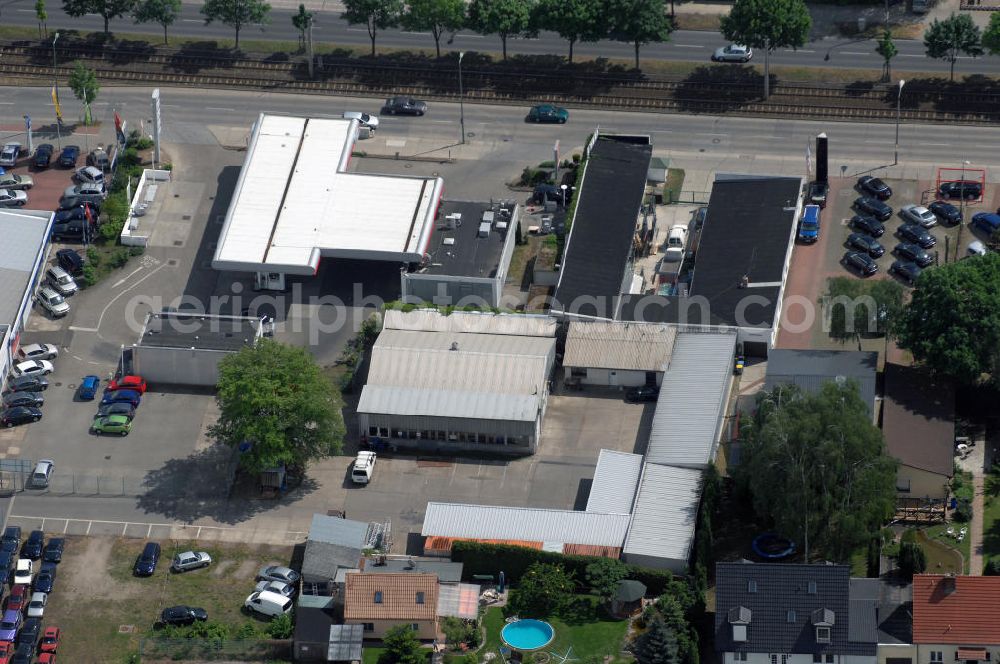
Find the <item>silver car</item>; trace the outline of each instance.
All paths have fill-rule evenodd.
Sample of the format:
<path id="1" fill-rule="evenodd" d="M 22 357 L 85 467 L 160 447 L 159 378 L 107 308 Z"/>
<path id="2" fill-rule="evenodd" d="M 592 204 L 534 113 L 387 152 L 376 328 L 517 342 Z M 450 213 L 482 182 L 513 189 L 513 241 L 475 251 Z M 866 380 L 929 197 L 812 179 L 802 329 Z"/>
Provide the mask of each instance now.
<path id="1" fill-rule="evenodd" d="M 751 60 L 753 56 L 752 47 L 735 44 L 730 44 L 724 47 L 721 47 L 715 50 L 712 56 L 712 60 L 718 62 L 732 62 L 745 63 Z"/>
<path id="2" fill-rule="evenodd" d="M 300 578 L 299 573 L 287 567 L 274 565 L 275 566 L 266 566 L 261 568 L 258 574 L 258 579 L 269 581 L 277 581 L 289 584 L 295 584 Z"/>
<path id="3" fill-rule="evenodd" d="M 83 196 L 98 196 L 102 198 L 107 194 L 103 183 L 81 183 L 67 188 L 64 193 L 64 197 Z"/>
<path id="4" fill-rule="evenodd" d="M 81 183 L 101 184 L 103 185 L 105 181 L 103 171 L 93 166 L 86 166 L 76 170 L 74 177 Z"/>
<path id="5" fill-rule="evenodd" d="M 37 302 L 54 317 L 61 317 L 67 315 L 70 310 L 69 304 L 65 301 L 64 297 L 48 286 L 44 286 L 40 288 L 36 297 Z"/>
<path id="6" fill-rule="evenodd" d="M 279 581 L 274 581 L 262 580 L 256 584 L 255 591 L 270 591 L 281 595 L 285 597 L 289 597 L 293 596 L 295 592 L 295 588 L 293 585 Z"/>
<path id="7" fill-rule="evenodd" d="M 379 125 L 379 118 L 375 116 L 363 112 L 349 111 L 343 113 L 343 118 L 349 120 L 357 120 L 360 126 L 369 128 L 375 130 Z"/>
<path id="8" fill-rule="evenodd" d="M 77 292 L 79 287 L 71 275 L 61 267 L 57 266 L 52 266 L 46 270 L 45 277 L 46 282 L 55 290 L 64 296 L 70 296 Z"/>
<path id="9" fill-rule="evenodd" d="M 20 190 L 0 189 L 0 206 L 5 207 L 20 207 L 25 205 L 28 201 L 28 197 L 26 192 Z"/>
<path id="10" fill-rule="evenodd" d="M 14 167 L 21 151 L 21 144 L 14 142 L 10 142 L 3 145 L 2 149 L 0 149 L 0 166 L 9 167 Z"/>
<path id="11" fill-rule="evenodd" d="M 34 184 L 33 178 L 29 175 L 20 175 L 9 173 L 0 176 L 0 188 L 4 189 L 19 190 L 26 190 L 31 189 Z"/>
<path id="12" fill-rule="evenodd" d="M 58 357 L 59 351 L 57 346 L 50 344 L 29 344 L 21 346 L 18 350 L 18 355 L 19 361 L 32 360 L 49 360 Z"/>
<path id="13" fill-rule="evenodd" d="M 207 552 L 201 552 L 187 551 L 175 555 L 171 565 L 171 569 L 176 572 L 181 572 L 206 567 L 211 564 L 212 560 L 210 556 Z"/>
<path id="14" fill-rule="evenodd" d="M 937 224 L 937 218 L 927 207 L 911 204 L 902 206 L 900 213 L 905 220 L 918 224 L 925 228 L 931 228 Z"/>

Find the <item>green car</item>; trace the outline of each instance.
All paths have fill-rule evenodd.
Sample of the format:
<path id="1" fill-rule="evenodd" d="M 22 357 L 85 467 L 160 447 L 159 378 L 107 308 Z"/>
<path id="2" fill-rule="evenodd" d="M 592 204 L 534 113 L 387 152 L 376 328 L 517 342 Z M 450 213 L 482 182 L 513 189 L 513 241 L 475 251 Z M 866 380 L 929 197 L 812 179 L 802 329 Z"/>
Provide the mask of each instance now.
<path id="1" fill-rule="evenodd" d="M 532 107 L 526 117 L 526 122 L 539 123 L 544 123 L 563 124 L 567 122 L 570 113 L 564 108 L 548 104 L 543 104 Z"/>
<path id="2" fill-rule="evenodd" d="M 116 433 L 122 436 L 128 435 L 131 429 L 132 424 L 130 419 L 124 415 L 109 415 L 111 416 L 97 417 L 95 418 L 91 427 L 92 433 Z"/>

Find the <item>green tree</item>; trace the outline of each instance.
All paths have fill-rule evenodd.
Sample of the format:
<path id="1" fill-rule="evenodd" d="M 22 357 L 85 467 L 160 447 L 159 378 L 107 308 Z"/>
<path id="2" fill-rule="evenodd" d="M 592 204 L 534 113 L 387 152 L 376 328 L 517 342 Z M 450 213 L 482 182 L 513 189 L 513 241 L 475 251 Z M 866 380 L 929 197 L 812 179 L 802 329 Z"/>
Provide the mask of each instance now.
<path id="1" fill-rule="evenodd" d="M 894 513 L 896 492 L 895 485 L 896 461 L 887 454 L 881 432 L 872 422 L 871 415 L 854 382 L 842 384 L 828 382 L 816 393 L 805 393 L 796 386 L 780 386 L 758 395 L 755 414 L 745 420 L 741 433 L 744 443 L 743 459 L 735 474 L 741 489 L 748 491 L 758 518 L 801 543 L 806 563 L 816 547 L 829 559 L 846 560 L 855 548 L 877 534 L 882 524 Z"/>
<path id="2" fill-rule="evenodd" d="M 105 35 L 110 35 L 109 24 L 110 20 L 123 17 L 131 11 L 136 0 L 63 0 L 63 9 L 68 16 L 76 18 L 82 17 L 88 14 L 98 14 L 103 18 Z"/>
<path id="3" fill-rule="evenodd" d="M 991 252 L 983 256 L 947 264 L 923 272 L 908 304 L 904 307 L 894 330 L 900 347 L 910 351 L 916 360 L 923 363 L 936 372 L 953 378 L 963 384 L 975 384 L 985 376 L 996 380 L 1000 366 L 1000 254 Z"/>
<path id="4" fill-rule="evenodd" d="M 239 39 L 241 30 L 248 26 L 266 24 L 269 20 L 271 5 L 263 0 L 206 0 L 201 10 L 207 24 L 217 21 L 235 30 L 235 48 L 239 49 Z"/>
<path id="5" fill-rule="evenodd" d="M 984 53 L 981 42 L 981 31 L 968 14 L 957 15 L 953 13 L 950 17 L 942 21 L 935 19 L 925 32 L 924 41 L 927 57 L 947 60 L 950 64 L 950 78 L 954 81 L 954 68 L 959 54 L 976 57 Z"/>
<path id="6" fill-rule="evenodd" d="M 486 35 L 497 34 L 501 40 L 503 60 L 507 60 L 507 40 L 511 37 L 533 34 L 534 28 L 532 24 L 532 19 L 536 0 L 471 0 L 468 7 L 469 26 L 479 34 Z"/>
<path id="7" fill-rule="evenodd" d="M 640 68 L 639 56 L 640 48 L 643 44 L 666 42 L 674 28 L 672 20 L 667 16 L 664 0 L 612 0 L 609 12 L 611 23 L 611 35 L 615 40 L 633 43 L 636 69 Z"/>
<path id="8" fill-rule="evenodd" d="M 399 24 L 404 9 L 403 0 L 344 0 L 345 11 L 341 15 L 350 25 L 365 24 L 371 41 L 371 56 L 375 57 L 375 44 L 378 31 L 393 27 Z"/>
<path id="9" fill-rule="evenodd" d="M 536 10 L 535 22 L 537 27 L 553 31 L 569 42 L 568 62 L 573 63 L 574 45 L 578 42 L 593 42 L 608 36 L 608 18 L 603 0 L 539 0 Z"/>
<path id="10" fill-rule="evenodd" d="M 425 664 L 427 658 L 421 644 L 414 631 L 409 625 L 404 624 L 389 629 L 383 638 L 384 651 L 378 657 L 378 664 Z"/>
<path id="11" fill-rule="evenodd" d="M 240 454 L 240 464 L 250 472 L 257 472 L 282 465 L 301 466 L 311 460 L 339 453 L 345 429 L 341 413 L 342 403 L 339 395 L 306 349 L 279 343 L 266 338 L 220 361 L 217 394 L 220 413 L 217 423 L 211 427 L 210 434 L 220 442 L 235 448 L 249 442 L 250 449 Z"/>
<path id="12" fill-rule="evenodd" d="M 699 664 L 700 658 L 699 654 L 698 635 L 692 624 L 691 617 L 694 608 L 690 603 L 693 599 L 693 594 L 685 588 L 681 591 L 669 591 L 658 598 L 655 605 L 659 615 L 668 629 L 672 631 L 676 639 L 678 651 L 678 660 L 680 664 Z"/>
<path id="13" fill-rule="evenodd" d="M 511 599 L 512 607 L 520 616 L 542 618 L 558 614 L 568 601 L 574 590 L 574 583 L 572 575 L 567 573 L 562 566 L 554 564 L 534 563 L 527 569 Z"/>
<path id="14" fill-rule="evenodd" d="M 133 18 L 136 24 L 149 23 L 156 23 L 163 27 L 164 44 L 168 44 L 168 29 L 177 19 L 181 11 L 181 0 L 140 0 L 133 10 Z"/>
<path id="15" fill-rule="evenodd" d="M 74 62 L 74 68 L 70 75 L 68 83 L 75 97 L 83 103 L 85 109 L 84 124 L 88 125 L 92 124 L 91 104 L 96 100 L 100 88 L 97 79 L 96 74 L 93 70 L 89 69 L 80 61 Z"/>
<path id="16" fill-rule="evenodd" d="M 270 637 L 274 639 L 290 639 L 294 631 L 294 625 L 290 614 L 285 613 L 273 618 L 267 626 L 267 631 Z"/>
<path id="17" fill-rule="evenodd" d="M 903 541 L 900 545 L 899 553 L 897 561 L 899 570 L 906 581 L 912 581 L 914 575 L 921 573 L 926 570 L 927 561 L 925 552 L 919 544 L 915 542 L 907 542 Z"/>
<path id="18" fill-rule="evenodd" d="M 881 38 L 877 43 L 875 50 L 884 59 L 883 68 L 883 79 L 887 82 L 891 80 L 891 61 L 897 54 L 898 50 L 893 40 L 890 30 L 885 30 Z"/>
<path id="19" fill-rule="evenodd" d="M 982 35 L 982 45 L 991 55 L 1000 55 L 1000 12 L 995 11 L 991 13 L 989 24 Z"/>
<path id="20" fill-rule="evenodd" d="M 39 35 L 41 39 L 48 36 L 47 28 L 47 13 L 45 4 L 45 0 L 36 0 L 34 8 L 39 25 Z"/>
<path id="21" fill-rule="evenodd" d="M 812 22 L 807 8 L 802 0 L 736 0 L 729 14 L 721 18 L 720 28 L 724 37 L 733 42 L 749 46 L 764 53 L 764 99 L 769 98 L 769 54 L 777 48 L 796 48 L 804 45 L 809 33 Z"/>
<path id="22" fill-rule="evenodd" d="M 300 47 L 305 47 L 308 33 L 314 22 L 314 16 L 312 12 L 307 11 L 304 4 L 299 4 L 298 12 L 290 18 L 295 29 L 299 31 L 299 41 Z"/>
<path id="23" fill-rule="evenodd" d="M 437 57 L 441 58 L 440 39 L 445 32 L 456 32 L 465 25 L 465 0 L 410 0 L 406 10 L 402 17 L 402 25 L 410 30 L 419 31 L 430 31 L 434 39 Z"/>
<path id="24" fill-rule="evenodd" d="M 591 589 L 605 602 L 609 602 L 614 598 L 618 588 L 619 582 L 625 579 L 627 575 L 625 567 L 619 560 L 602 557 L 587 565 L 585 572 L 586 580 Z"/>
<path id="25" fill-rule="evenodd" d="M 677 637 L 673 630 L 669 628 L 661 617 L 657 615 L 650 622 L 645 631 L 636 638 L 633 644 L 632 651 L 638 664 L 680 664 Z"/>
<path id="26" fill-rule="evenodd" d="M 903 287 L 897 281 L 885 280 L 863 281 L 849 277 L 833 277 L 828 280 L 827 289 L 824 298 L 824 305 L 829 316 L 831 337 L 842 342 L 855 340 L 864 335 L 875 336 L 890 333 L 890 322 L 897 319 L 901 313 L 904 293 Z"/>

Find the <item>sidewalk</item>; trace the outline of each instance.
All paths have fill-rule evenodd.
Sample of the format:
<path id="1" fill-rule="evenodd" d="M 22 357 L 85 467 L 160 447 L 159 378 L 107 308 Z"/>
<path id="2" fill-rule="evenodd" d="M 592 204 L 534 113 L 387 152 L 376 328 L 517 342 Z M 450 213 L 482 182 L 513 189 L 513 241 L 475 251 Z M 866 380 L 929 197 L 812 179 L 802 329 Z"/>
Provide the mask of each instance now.
<path id="1" fill-rule="evenodd" d="M 982 576 L 984 566 L 983 543 L 984 511 L 984 476 L 982 468 L 974 472 L 973 483 L 974 496 L 972 506 L 973 514 L 970 526 L 970 563 L 969 574 L 973 576 Z"/>

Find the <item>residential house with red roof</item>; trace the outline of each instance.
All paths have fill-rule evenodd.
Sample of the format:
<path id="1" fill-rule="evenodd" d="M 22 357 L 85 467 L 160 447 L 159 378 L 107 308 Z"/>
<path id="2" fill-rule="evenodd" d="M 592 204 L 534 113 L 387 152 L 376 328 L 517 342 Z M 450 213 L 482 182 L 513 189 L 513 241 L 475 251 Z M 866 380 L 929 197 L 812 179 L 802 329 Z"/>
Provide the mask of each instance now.
<path id="1" fill-rule="evenodd" d="M 915 576 L 912 587 L 913 642 L 915 649 L 913 664 L 975 664 L 1000 661 L 1000 576 L 955 576 L 926 574 Z"/>

